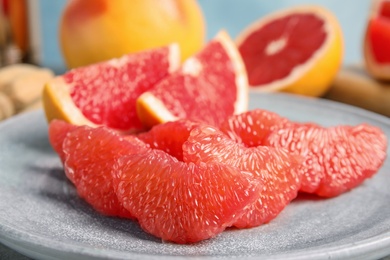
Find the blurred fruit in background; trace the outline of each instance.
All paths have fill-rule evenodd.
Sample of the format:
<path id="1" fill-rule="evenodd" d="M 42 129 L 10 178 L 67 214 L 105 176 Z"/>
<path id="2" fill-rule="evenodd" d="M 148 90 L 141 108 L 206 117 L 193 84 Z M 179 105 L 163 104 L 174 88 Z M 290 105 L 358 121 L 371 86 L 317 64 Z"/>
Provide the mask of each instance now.
<path id="1" fill-rule="evenodd" d="M 323 7 L 306 5 L 293 7 L 270 14 L 261 18 L 246 28 L 237 38 L 236 42 L 247 69 L 249 83 L 253 90 L 264 91 L 285 91 L 308 96 L 321 96 L 330 88 L 331 84 L 341 65 L 343 56 L 343 35 L 338 21 L 332 13 Z"/>
<path id="2" fill-rule="evenodd" d="M 175 42 L 179 43 L 183 59 L 197 51 L 202 47 L 206 37 L 204 20 L 202 12 L 196 0 L 79 0 L 70 0 L 65 7 L 60 24 L 60 41 L 62 49 L 62 53 L 68 68 L 79 67 L 131 53 L 162 46 Z"/>
<path id="3" fill-rule="evenodd" d="M 390 80 L 390 0 L 374 0 L 372 3 L 372 7 L 371 14 L 368 21 L 364 42 L 364 55 L 366 67 L 369 73 L 375 78 L 381 80 Z"/>

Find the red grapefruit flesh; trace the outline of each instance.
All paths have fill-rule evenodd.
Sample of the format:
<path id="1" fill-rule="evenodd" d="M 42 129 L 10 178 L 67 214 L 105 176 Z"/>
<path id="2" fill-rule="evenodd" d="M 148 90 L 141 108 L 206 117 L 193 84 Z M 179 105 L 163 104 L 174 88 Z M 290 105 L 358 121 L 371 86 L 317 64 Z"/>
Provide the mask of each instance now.
<path id="1" fill-rule="evenodd" d="M 182 145 L 188 138 L 191 130 L 198 125 L 201 124 L 196 122 L 185 119 L 175 121 L 171 122 L 168 122 L 154 126 L 149 131 L 138 134 L 137 137 L 141 140 L 147 144 L 152 148 L 162 150 L 175 157 L 179 160 L 183 162 L 183 150 Z"/>
<path id="2" fill-rule="evenodd" d="M 215 128 L 208 126 L 201 126 L 193 129 L 187 141 L 183 146 L 183 156 L 185 161 L 192 161 L 196 163 L 207 163 L 218 162 L 239 168 L 245 174 L 250 174 L 262 184 L 262 188 L 258 194 L 258 198 L 233 225 L 239 228 L 245 228 L 257 226 L 270 221 L 276 217 L 285 207 L 292 200 L 296 197 L 300 187 L 301 177 L 301 173 L 299 169 L 301 158 L 298 156 L 290 155 L 287 150 L 261 146 L 248 148 L 232 140 Z"/>
<path id="3" fill-rule="evenodd" d="M 247 71 L 249 84 L 254 90 L 266 92 L 273 91 L 284 91 L 311 96 L 321 96 L 329 87 L 341 64 L 343 48 L 342 33 L 337 19 L 331 12 L 320 6 L 305 5 L 288 8 L 267 15 L 254 22 L 243 30 L 238 36 L 236 42 Z"/>
<path id="4" fill-rule="evenodd" d="M 319 182 L 315 190 L 309 189 L 306 191 L 313 192 L 324 197 L 333 197 L 345 192 L 359 185 L 366 179 L 375 174 L 382 165 L 386 157 L 387 139 L 383 132 L 378 128 L 364 124 L 353 127 L 351 126 L 341 126 L 326 128 L 313 125 L 308 125 L 294 126 L 280 130 L 271 135 L 265 143 L 267 145 L 288 148 L 291 152 L 303 155 L 307 158 L 303 165 L 308 172 L 307 176 L 319 177 Z M 311 188 L 316 187 L 317 180 L 315 179 Z M 306 180 L 310 184 L 311 180 Z"/>
<path id="5" fill-rule="evenodd" d="M 378 171 L 386 156 L 387 138 L 379 128 L 365 124 L 356 126 L 340 126 L 327 128 L 311 123 L 288 122 L 287 118 L 279 117 L 272 112 L 254 110 L 243 114 L 234 116 L 222 124 L 222 130 L 238 142 L 242 142 L 249 147 L 260 145 L 285 148 L 292 153 L 304 157 L 301 168 L 303 177 L 300 191 L 317 194 L 324 197 L 331 197 L 336 196 L 357 186 Z M 260 121 L 260 125 L 253 123 Z"/>
<path id="6" fill-rule="evenodd" d="M 244 42 L 240 44 L 239 50 L 244 59 L 248 75 L 248 79 L 251 86 L 264 85 L 279 79 L 284 78 L 291 74 L 294 68 L 307 62 L 326 40 L 326 33 L 324 29 L 324 21 L 314 14 L 306 13 L 297 13 L 284 16 L 274 20 L 261 27 L 247 38 Z"/>
<path id="7" fill-rule="evenodd" d="M 136 113 L 136 99 L 143 93 L 153 88 L 160 81 L 178 68 L 180 61 L 178 46 L 175 43 L 169 46 L 127 55 L 120 58 L 94 64 L 84 67 L 73 69 L 61 76 L 57 77 L 46 85 L 43 94 L 43 99 L 46 115 L 49 121 L 56 118 L 61 119 L 76 125 L 88 125 L 92 126 L 103 125 L 113 129 L 124 131 L 134 131 L 141 130 L 143 127 Z"/>
<path id="8" fill-rule="evenodd" d="M 65 154 L 64 154 L 62 146 L 67 134 L 77 128 L 77 126 L 67 123 L 64 121 L 55 119 L 50 122 L 48 132 L 49 141 L 52 147 L 57 154 L 60 158 L 62 163 L 63 162 L 65 161 Z"/>
<path id="9" fill-rule="evenodd" d="M 203 163 L 198 164 L 182 162 L 161 150 L 153 149 L 149 151 L 137 153 L 133 155 L 122 157 L 114 167 L 113 173 L 115 189 L 119 199 L 123 205 L 132 215 L 136 217 L 144 230 L 166 241 L 172 241 L 178 243 L 192 243 L 211 238 L 215 236 L 234 223 L 243 213 L 245 208 L 256 199 L 259 187 L 250 175 L 243 174 L 236 168 L 221 164 Z"/>
<path id="10" fill-rule="evenodd" d="M 243 143 L 246 147 L 253 147 L 257 146 L 262 145 L 270 133 L 287 125 L 291 123 L 289 120 L 273 112 L 259 109 L 256 109 L 236 115 L 230 117 L 221 124 L 219 128 L 223 132 L 229 136 L 233 140 L 239 143 Z"/>
<path id="11" fill-rule="evenodd" d="M 185 61 L 179 70 L 163 80 L 152 90 L 145 93 L 140 96 L 137 101 L 137 112 L 141 120 L 145 125 L 152 126 L 159 123 L 170 121 L 174 121 L 180 118 L 204 122 L 210 124 L 217 125 L 230 115 L 246 111 L 248 100 L 247 78 L 245 69 L 240 56 L 234 44 L 226 33 L 221 32 L 202 49 L 199 53 Z"/>
<path id="12" fill-rule="evenodd" d="M 112 182 L 111 169 L 116 160 L 121 156 L 139 152 L 146 148 L 146 145 L 136 138 L 128 136 L 124 138 L 112 131 L 104 127 L 94 128 L 86 126 L 80 126 L 66 135 L 63 145 L 63 150 L 65 157 L 64 169 L 67 177 L 75 186 L 80 197 L 86 201 L 99 212 L 105 215 L 132 218 L 131 214 L 123 208 L 114 191 Z"/>

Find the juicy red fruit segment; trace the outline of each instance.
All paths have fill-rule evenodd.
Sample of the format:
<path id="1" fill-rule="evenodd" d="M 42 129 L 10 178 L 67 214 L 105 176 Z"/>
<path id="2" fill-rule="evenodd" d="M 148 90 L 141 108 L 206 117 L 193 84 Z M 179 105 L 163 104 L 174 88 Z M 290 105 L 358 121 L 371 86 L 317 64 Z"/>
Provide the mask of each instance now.
<path id="1" fill-rule="evenodd" d="M 357 186 L 377 172 L 386 158 L 387 138 L 379 128 L 365 124 L 354 126 L 340 126 L 327 128 L 311 123 L 292 122 L 271 112 L 258 110 L 254 110 L 230 118 L 221 125 L 221 129 L 236 141 L 250 147 L 261 145 L 284 148 L 294 154 L 302 156 L 304 160 L 301 167 L 303 177 L 300 191 L 317 194 L 326 197 L 336 196 Z"/>
<path id="2" fill-rule="evenodd" d="M 77 127 L 71 124 L 65 122 L 61 120 L 60 120 L 55 119 L 50 122 L 48 132 L 49 137 L 49 141 L 52 147 L 56 153 L 57 153 L 61 160 L 61 162 L 65 162 L 65 155 L 62 148 L 63 142 L 69 132 L 70 132 L 77 128 Z"/>
<path id="3" fill-rule="evenodd" d="M 182 145 L 188 138 L 191 130 L 195 127 L 201 123 L 196 122 L 184 119 L 175 121 L 159 124 L 153 127 L 149 131 L 138 134 L 137 137 L 141 140 L 147 144 L 152 148 L 162 150 L 175 157 L 182 162 L 183 158 L 183 150 Z"/>
<path id="4" fill-rule="evenodd" d="M 65 82 L 71 86 L 70 94 L 75 104 L 89 120 L 96 124 L 105 125 L 111 128 L 124 130 L 133 129 L 141 129 L 142 125 L 136 113 L 136 100 L 140 94 L 154 87 L 154 85 L 169 74 L 170 65 L 169 60 L 169 47 L 161 47 L 163 48 L 129 55 L 113 60 L 75 69 L 70 71 L 63 75 Z"/>
<path id="5" fill-rule="evenodd" d="M 178 243 L 193 243 L 216 236 L 243 214 L 244 208 L 255 200 L 258 192 L 258 185 L 252 177 L 241 173 L 237 168 L 219 164 L 208 164 L 202 163 L 198 165 L 179 161 L 175 158 L 160 150 L 152 150 L 145 152 L 123 157 L 114 166 L 113 174 L 114 178 L 114 186 L 119 199 L 123 205 L 131 214 L 137 218 L 142 228 L 148 232 L 167 241 L 172 241 Z"/>
<path id="6" fill-rule="evenodd" d="M 324 27 L 324 22 L 316 16 L 311 14 L 300 13 L 285 16 L 268 23 L 254 32 L 240 45 L 239 50 L 242 56 L 247 70 L 249 83 L 252 86 L 256 86 L 269 83 L 279 79 L 287 77 L 297 65 L 304 64 L 307 60 L 311 58 L 314 52 L 319 49 L 326 39 L 326 35 Z"/>
<path id="7" fill-rule="evenodd" d="M 296 196 L 300 187 L 301 177 L 299 169 L 301 158 L 290 154 L 284 149 L 260 146 L 248 148 L 232 140 L 215 128 L 207 126 L 201 126 L 193 129 L 187 141 L 183 146 L 184 161 L 192 161 L 196 163 L 213 163 L 218 162 L 236 167 L 241 170 L 242 174 L 249 174 L 256 179 L 262 184 L 262 188 L 257 195 L 257 200 L 248 207 L 243 215 L 233 225 L 239 228 L 245 228 L 257 226 L 270 221 L 276 217 Z"/>
<path id="8" fill-rule="evenodd" d="M 114 192 L 111 173 L 111 169 L 118 157 L 138 152 L 146 149 L 146 145 L 134 137 L 130 137 L 123 138 L 116 133 L 103 127 L 97 128 L 92 128 L 85 126 L 80 126 L 68 134 L 65 139 L 63 145 L 63 150 L 65 157 L 64 169 L 67 177 L 75 186 L 80 197 L 86 200 L 91 206 L 104 215 L 125 217 L 126 218 L 132 218 L 132 215 L 122 206 Z"/>

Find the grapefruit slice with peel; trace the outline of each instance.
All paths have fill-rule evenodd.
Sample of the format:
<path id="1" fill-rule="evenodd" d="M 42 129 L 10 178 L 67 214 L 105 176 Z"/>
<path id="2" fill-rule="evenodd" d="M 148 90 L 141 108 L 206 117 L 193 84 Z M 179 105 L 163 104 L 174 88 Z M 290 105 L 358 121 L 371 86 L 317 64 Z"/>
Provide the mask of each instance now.
<path id="1" fill-rule="evenodd" d="M 245 174 L 250 174 L 262 184 L 262 188 L 257 195 L 257 200 L 248 207 L 245 212 L 233 225 L 239 228 L 246 228 L 258 226 L 273 219 L 296 197 L 301 185 L 300 156 L 291 155 L 287 150 L 283 149 L 262 146 L 254 147 L 245 147 L 241 143 L 237 143 L 224 134 L 216 128 L 208 126 L 198 126 L 191 131 L 188 139 L 183 145 L 183 155 L 184 161 L 199 163 L 208 163 L 217 162 L 233 166 L 238 168 Z"/>
<path id="2" fill-rule="evenodd" d="M 142 94 L 137 100 L 137 112 L 142 122 L 149 127 L 163 122 L 172 121 L 182 118 L 199 121 L 214 125 L 217 125 L 227 117 L 234 114 L 243 112 L 247 110 L 248 102 L 248 92 L 246 71 L 239 54 L 234 44 L 226 32 L 222 31 L 208 43 L 200 52 L 186 60 L 182 65 L 180 69 L 157 84 L 155 88 Z"/>
<path id="3" fill-rule="evenodd" d="M 310 5 L 293 7 L 273 13 L 261 18 L 250 25 L 239 34 L 236 40 L 237 45 L 246 67 L 249 84 L 252 90 L 268 92 L 273 91 L 284 91 L 311 96 L 320 96 L 327 91 L 341 64 L 343 53 L 343 41 L 340 26 L 335 16 L 323 7 Z"/>
<path id="4" fill-rule="evenodd" d="M 125 131 L 136 131 L 142 129 L 143 127 L 136 113 L 136 100 L 142 93 L 151 89 L 161 80 L 179 67 L 180 61 L 178 45 L 173 44 L 168 46 L 141 52 L 124 56 L 120 58 L 110 60 L 71 70 L 63 75 L 57 77 L 46 84 L 43 93 L 43 100 L 44 108 L 48 121 L 55 119 L 61 119 L 72 124 L 94 126 L 103 125 L 116 130 Z"/>

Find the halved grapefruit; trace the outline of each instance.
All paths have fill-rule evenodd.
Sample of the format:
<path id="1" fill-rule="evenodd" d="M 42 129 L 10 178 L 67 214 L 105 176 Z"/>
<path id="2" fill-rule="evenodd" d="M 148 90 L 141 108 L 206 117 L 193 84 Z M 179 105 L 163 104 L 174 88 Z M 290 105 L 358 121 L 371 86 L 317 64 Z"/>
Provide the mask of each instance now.
<path id="1" fill-rule="evenodd" d="M 247 71 L 249 84 L 253 90 L 264 91 L 284 91 L 311 96 L 321 96 L 329 87 L 341 64 L 343 53 L 343 41 L 340 26 L 336 18 L 331 12 L 320 6 L 297 6 L 273 13 L 261 18 L 242 31 L 236 39 L 236 43 L 244 61 Z"/>
<path id="2" fill-rule="evenodd" d="M 178 71 L 163 80 L 153 89 L 142 94 L 137 100 L 137 112 L 142 122 L 149 127 L 163 122 L 172 121 L 182 118 L 201 121 L 210 124 L 217 125 L 229 116 L 234 114 L 243 112 L 247 110 L 248 100 L 248 91 L 246 71 L 236 47 L 226 32 L 222 31 L 200 51 L 200 52 L 186 60 Z"/>
<path id="3" fill-rule="evenodd" d="M 390 1 L 386 0 L 381 0 L 379 1 L 373 1 L 373 5 L 367 26 L 364 42 L 364 55 L 367 71 L 374 77 L 381 80 L 390 80 L 390 7 Z"/>
<path id="4" fill-rule="evenodd" d="M 48 121 L 55 119 L 61 119 L 67 122 L 77 125 L 87 125 L 91 126 L 104 125 L 116 130 L 127 131 L 139 130 L 143 127 L 136 113 L 136 100 L 142 93 L 151 89 L 161 80 L 180 66 L 179 47 L 175 44 L 167 46 L 127 55 L 117 59 L 114 59 L 71 70 L 63 75 L 55 78 L 46 84 L 43 93 L 43 100 L 44 108 Z"/>

